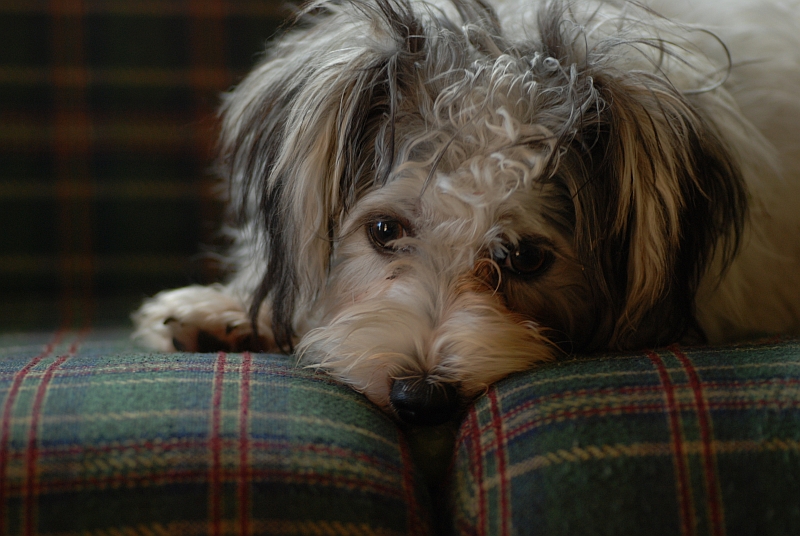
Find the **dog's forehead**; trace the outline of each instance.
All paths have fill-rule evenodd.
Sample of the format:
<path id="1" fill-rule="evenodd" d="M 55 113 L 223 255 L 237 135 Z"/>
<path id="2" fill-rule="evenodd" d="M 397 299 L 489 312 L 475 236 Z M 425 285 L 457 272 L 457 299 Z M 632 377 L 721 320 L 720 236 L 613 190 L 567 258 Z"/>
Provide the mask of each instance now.
<path id="1" fill-rule="evenodd" d="M 543 215 L 546 209 L 547 185 L 536 180 L 538 161 L 533 161 L 531 156 L 535 151 L 517 146 L 505 150 L 471 156 L 454 169 L 430 171 L 430 167 L 407 165 L 385 185 L 366 194 L 360 202 L 355 215 L 357 219 L 367 215 L 397 216 L 408 221 L 419 236 L 443 242 L 467 243 L 470 239 L 484 244 L 488 241 L 514 239 L 523 234 L 549 235 L 550 230 Z"/>
<path id="2" fill-rule="evenodd" d="M 368 215 L 395 215 L 409 221 L 419 238 L 460 247 L 472 242 L 478 249 L 494 242 L 513 240 L 524 234 L 549 235 L 552 230 L 546 224 L 544 215 L 552 184 L 545 179 L 555 147 L 555 138 L 549 130 L 534 121 L 527 106 L 510 91 L 484 102 L 470 90 L 463 95 L 472 105 L 444 115 L 448 120 L 440 123 L 431 118 L 398 131 L 399 150 L 395 168 L 386 183 L 367 192 L 359 202 L 355 212 L 356 219 Z"/>

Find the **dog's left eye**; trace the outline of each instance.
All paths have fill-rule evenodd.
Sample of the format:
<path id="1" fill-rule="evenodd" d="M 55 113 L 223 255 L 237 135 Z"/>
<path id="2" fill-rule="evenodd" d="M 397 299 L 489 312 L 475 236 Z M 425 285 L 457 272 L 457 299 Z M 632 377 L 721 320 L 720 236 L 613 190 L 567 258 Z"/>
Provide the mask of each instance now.
<path id="1" fill-rule="evenodd" d="M 373 245 L 381 251 L 393 250 L 393 248 L 390 243 L 408 235 L 408 232 L 401 222 L 396 220 L 395 219 L 377 219 L 367 224 L 367 229 L 368 235 Z"/>
<path id="2" fill-rule="evenodd" d="M 505 268 L 517 275 L 525 277 L 534 277 L 543 274 L 552 264 L 554 260 L 554 256 L 551 247 L 547 241 L 532 239 L 521 240 L 518 244 L 509 247 L 508 253 L 500 264 Z"/>

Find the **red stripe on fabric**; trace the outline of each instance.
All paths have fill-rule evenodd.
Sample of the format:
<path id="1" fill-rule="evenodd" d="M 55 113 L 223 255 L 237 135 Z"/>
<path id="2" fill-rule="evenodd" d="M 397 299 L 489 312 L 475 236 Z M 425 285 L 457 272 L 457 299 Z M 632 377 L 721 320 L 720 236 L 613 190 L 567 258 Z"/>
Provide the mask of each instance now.
<path id="1" fill-rule="evenodd" d="M 219 352 L 216 359 L 212 399 L 212 415 L 211 434 L 209 444 L 212 459 L 210 470 L 209 498 L 210 514 L 210 533 L 214 536 L 219 536 L 222 532 L 222 471 L 221 460 L 222 442 L 220 438 L 223 385 L 227 354 L 223 352 Z"/>
<path id="2" fill-rule="evenodd" d="M 686 372 L 690 387 L 693 391 L 701 439 L 704 471 L 705 482 L 708 501 L 709 517 L 711 532 L 714 536 L 723 536 L 725 532 L 722 513 L 723 509 L 721 500 L 717 475 L 717 467 L 716 458 L 713 446 L 713 433 L 709 417 L 709 408 L 703 395 L 703 388 L 699 376 L 690 359 L 674 344 L 668 348 L 678 359 Z"/>
<path id="3" fill-rule="evenodd" d="M 242 356 L 240 395 L 239 426 L 240 433 L 239 442 L 239 450 L 240 458 L 238 492 L 240 527 L 240 535 L 250 535 L 250 487 L 251 483 L 249 461 L 249 415 L 250 393 L 250 377 L 252 362 L 252 355 L 246 351 Z"/>
<path id="4" fill-rule="evenodd" d="M 681 521 L 681 534 L 685 536 L 694 534 L 695 524 L 695 516 L 691 493 L 691 486 L 685 452 L 679 412 L 675 397 L 675 389 L 664 362 L 657 353 L 648 350 L 647 355 L 656 368 L 665 394 L 673 449 L 676 474 L 676 481 Z"/>
<path id="5" fill-rule="evenodd" d="M 419 510 L 419 505 L 417 504 L 415 492 L 416 488 L 413 476 L 414 463 L 410 451 L 410 447 L 405 437 L 402 433 L 398 433 L 398 447 L 400 451 L 402 467 L 403 501 L 404 499 L 407 516 L 407 534 L 423 534 L 424 530 L 418 514 Z"/>
<path id="6" fill-rule="evenodd" d="M 476 522 L 476 526 L 479 534 L 485 534 L 489 531 L 486 526 L 487 520 L 487 510 L 486 497 L 481 483 L 485 481 L 483 471 L 483 455 L 481 441 L 481 432 L 476 410 L 473 403 L 468 416 L 473 446 L 472 452 L 473 456 L 472 460 L 473 474 L 475 475 L 476 489 L 478 504 L 478 513 Z"/>
<path id="7" fill-rule="evenodd" d="M 35 507 L 37 503 L 36 498 L 40 491 L 37 480 L 37 464 L 39 456 L 38 445 L 38 426 L 49 384 L 56 369 L 68 359 L 76 354 L 82 341 L 88 332 L 84 330 L 72 344 L 67 354 L 59 356 L 56 360 L 47 367 L 37 388 L 35 395 L 32 409 L 25 463 L 26 473 L 23 513 L 23 534 L 31 535 L 36 533 Z"/>
<path id="8" fill-rule="evenodd" d="M 26 459 L 26 489 L 24 501 L 24 523 L 23 534 L 32 535 L 36 533 L 36 528 L 35 512 L 36 500 L 39 490 L 37 483 L 38 440 L 37 433 L 39 419 L 48 385 L 52 378 L 55 369 L 63 363 L 69 357 L 63 354 L 48 366 L 37 389 L 31 416 Z"/>
<path id="9" fill-rule="evenodd" d="M 10 428 L 11 414 L 18 393 L 25 378 L 32 368 L 52 353 L 56 345 L 60 342 L 64 335 L 65 331 L 59 330 L 54 335 L 50 342 L 46 344 L 42 352 L 34 357 L 21 369 L 15 375 L 3 406 L 2 423 L 2 432 L 0 436 L 0 534 L 5 534 L 5 528 L 6 489 L 7 485 L 6 478 L 9 455 L 8 443 L 10 438 Z"/>
<path id="10" fill-rule="evenodd" d="M 499 504 L 500 502 L 500 530 L 499 534 L 504 535 L 509 534 L 509 523 L 508 482 L 506 468 L 507 463 L 505 450 L 506 442 L 503 431 L 503 422 L 499 407 L 496 390 L 491 389 L 488 394 L 491 410 L 493 429 L 497 444 L 495 457 L 497 461 Z"/>

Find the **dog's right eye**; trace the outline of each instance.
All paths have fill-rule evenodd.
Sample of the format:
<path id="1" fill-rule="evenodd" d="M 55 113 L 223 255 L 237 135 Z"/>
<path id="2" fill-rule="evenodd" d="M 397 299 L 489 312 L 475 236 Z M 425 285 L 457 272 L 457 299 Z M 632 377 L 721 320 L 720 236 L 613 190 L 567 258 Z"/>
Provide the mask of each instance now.
<path id="1" fill-rule="evenodd" d="M 383 252 L 394 250 L 391 243 L 408 235 L 407 231 L 403 224 L 396 220 L 388 219 L 377 219 L 367 224 L 367 232 L 370 239 L 373 244 L 378 250 Z"/>

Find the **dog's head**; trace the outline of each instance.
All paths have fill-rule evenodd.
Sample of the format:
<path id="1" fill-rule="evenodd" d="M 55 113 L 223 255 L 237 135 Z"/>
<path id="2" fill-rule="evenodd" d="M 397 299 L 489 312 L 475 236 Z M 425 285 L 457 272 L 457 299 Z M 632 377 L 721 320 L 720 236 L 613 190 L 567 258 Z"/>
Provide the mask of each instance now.
<path id="1" fill-rule="evenodd" d="M 290 347 L 298 325 L 313 318 L 297 349 L 304 359 L 364 392 L 375 403 L 412 422 L 438 422 L 497 379 L 565 351 L 631 347 L 670 342 L 693 329 L 694 293 L 712 258 L 724 261 L 734 252 L 744 220 L 745 194 L 737 164 L 726 145 L 717 118 L 730 113 L 719 91 L 681 91 L 708 87 L 706 60 L 677 38 L 677 29 L 664 24 L 673 39 L 662 39 L 639 16 L 657 17 L 639 8 L 622 11 L 594 4 L 583 18 L 557 1 L 544 4 L 536 15 L 520 12 L 515 31 L 505 31 L 497 14 L 478 0 L 459 0 L 443 8 L 395 0 L 358 0 L 309 7 L 300 27 L 273 47 L 265 61 L 226 99 L 221 158 L 247 235 L 260 237 L 264 275 L 252 301 L 254 319 L 263 303 L 270 304 L 276 342 Z"/>

